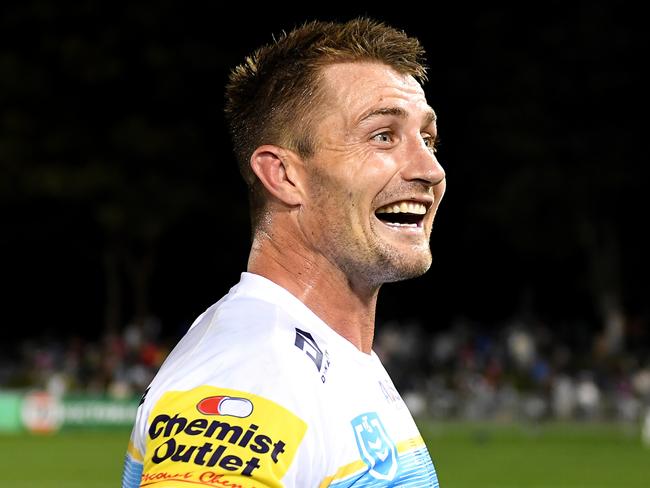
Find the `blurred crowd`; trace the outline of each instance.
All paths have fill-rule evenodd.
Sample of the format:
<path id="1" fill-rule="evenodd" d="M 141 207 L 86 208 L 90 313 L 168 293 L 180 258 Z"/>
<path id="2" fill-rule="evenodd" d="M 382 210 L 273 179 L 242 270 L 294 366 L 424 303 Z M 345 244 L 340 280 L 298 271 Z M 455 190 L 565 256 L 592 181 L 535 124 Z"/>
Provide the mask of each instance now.
<path id="1" fill-rule="evenodd" d="M 517 420 L 570 419 L 639 421 L 650 406 L 650 349 L 643 325 L 630 323 L 624 339 L 613 348 L 605 345 L 606 334 L 596 334 L 584 324 L 577 323 L 551 328 L 538 320 L 518 318 L 487 328 L 470 320 L 459 318 L 446 330 L 429 335 L 419 323 L 386 323 L 378 333 L 375 348 L 413 413 L 438 418 Z"/>
<path id="2" fill-rule="evenodd" d="M 633 323 L 629 329 L 631 333 L 614 349 L 603 347 L 602 338 L 582 323 L 574 323 L 552 328 L 536 320 L 517 318 L 496 326 L 487 326 L 459 317 L 449 328 L 431 333 L 423 323 L 405 321 L 380 323 L 377 329 L 375 348 L 414 415 L 440 418 L 521 420 L 560 419 L 613 419 L 634 422 L 639 420 L 650 406 L 650 355 L 647 337 L 641 332 L 635 336 Z M 0 389 L 42 389 L 56 395 L 84 393 L 108 395 L 117 398 L 137 397 L 144 391 L 178 338 L 163 339 L 159 319 L 150 318 L 137 324 L 131 324 L 118 334 L 106 334 L 99 342 L 73 337 L 65 338 L 49 337 L 27 340 L 3 352 L 0 358 Z M 636 332 L 645 331 L 642 323 Z"/>
<path id="3" fill-rule="evenodd" d="M 11 351 L 5 351 L 0 359 L 0 388 L 17 390 L 36 389 L 44 390 L 54 395 L 77 394 L 107 395 L 116 398 L 129 398 L 141 395 L 170 351 L 170 344 L 161 338 L 161 323 L 156 317 L 150 317 L 142 321 L 130 324 L 120 333 L 106 334 L 98 342 L 77 336 L 65 337 L 44 336 L 23 341 Z"/>

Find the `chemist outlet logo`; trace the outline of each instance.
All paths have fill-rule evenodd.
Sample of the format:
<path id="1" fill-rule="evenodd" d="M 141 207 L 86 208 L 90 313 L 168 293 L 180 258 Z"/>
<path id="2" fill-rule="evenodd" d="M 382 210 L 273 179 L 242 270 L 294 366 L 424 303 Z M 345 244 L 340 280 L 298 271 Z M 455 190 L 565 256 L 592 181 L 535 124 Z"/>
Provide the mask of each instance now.
<path id="1" fill-rule="evenodd" d="M 275 486 L 289 468 L 306 430 L 306 424 L 291 412 L 265 398 L 238 391 L 202 386 L 191 390 L 165 393 L 155 406 L 149 417 L 147 443 L 147 456 L 144 461 L 143 479 L 151 480 L 162 473 L 183 472 L 183 481 L 205 484 L 207 470 L 218 480 L 229 475 L 237 479 L 244 479 L 252 477 L 271 486 Z"/>

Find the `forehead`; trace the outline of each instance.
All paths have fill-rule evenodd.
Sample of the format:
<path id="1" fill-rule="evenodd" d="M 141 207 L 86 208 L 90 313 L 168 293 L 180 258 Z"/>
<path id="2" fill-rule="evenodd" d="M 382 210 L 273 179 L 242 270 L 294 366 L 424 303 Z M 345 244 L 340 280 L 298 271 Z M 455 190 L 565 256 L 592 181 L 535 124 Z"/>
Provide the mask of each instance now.
<path id="1" fill-rule="evenodd" d="M 431 112 L 421 85 L 411 75 L 403 75 L 385 64 L 368 62 L 330 64 L 322 69 L 322 73 L 326 94 L 326 105 L 330 107 L 334 113 L 343 116 L 351 123 L 368 111 L 381 107 L 395 107 L 404 109 L 408 113 L 418 116 L 418 112 L 427 113 Z"/>

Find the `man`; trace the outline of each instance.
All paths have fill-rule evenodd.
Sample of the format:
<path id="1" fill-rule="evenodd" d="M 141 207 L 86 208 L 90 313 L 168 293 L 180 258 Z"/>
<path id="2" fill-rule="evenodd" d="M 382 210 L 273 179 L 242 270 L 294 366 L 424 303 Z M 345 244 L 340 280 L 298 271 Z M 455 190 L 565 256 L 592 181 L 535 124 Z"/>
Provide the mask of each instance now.
<path id="1" fill-rule="evenodd" d="M 435 157 L 436 119 L 420 85 L 425 78 L 420 43 L 402 32 L 365 18 L 341 24 L 314 22 L 303 25 L 257 51 L 233 71 L 227 89 L 227 114 L 241 171 L 250 188 L 253 237 L 247 271 L 228 294 L 199 317 L 162 366 L 139 407 L 126 462 L 123 486 L 326 487 L 439 486 L 433 464 L 412 418 L 372 348 L 377 295 L 382 284 L 422 275 L 431 265 L 429 239 L 433 219 L 445 189 L 445 173 Z"/>

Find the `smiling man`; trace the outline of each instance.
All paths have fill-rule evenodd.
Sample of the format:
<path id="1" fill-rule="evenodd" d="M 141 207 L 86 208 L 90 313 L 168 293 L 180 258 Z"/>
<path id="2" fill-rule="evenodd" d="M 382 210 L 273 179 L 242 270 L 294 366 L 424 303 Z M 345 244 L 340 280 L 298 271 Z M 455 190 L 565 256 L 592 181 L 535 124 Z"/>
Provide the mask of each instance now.
<path id="1" fill-rule="evenodd" d="M 170 355 L 142 399 L 129 446 L 122 487 L 146 486 L 315 487 L 438 487 L 434 466 L 412 417 L 372 348 L 377 297 L 381 284 L 420 276 L 432 265 L 429 241 L 434 216 L 445 191 L 445 174 L 436 157 L 436 117 L 421 87 L 425 75 L 420 44 L 400 31 L 366 18 L 340 24 L 320 22 L 307 23 L 257 50 L 232 72 L 227 90 L 227 114 L 239 167 L 250 189 L 253 240 L 247 270 L 227 295 L 200 316 Z"/>

